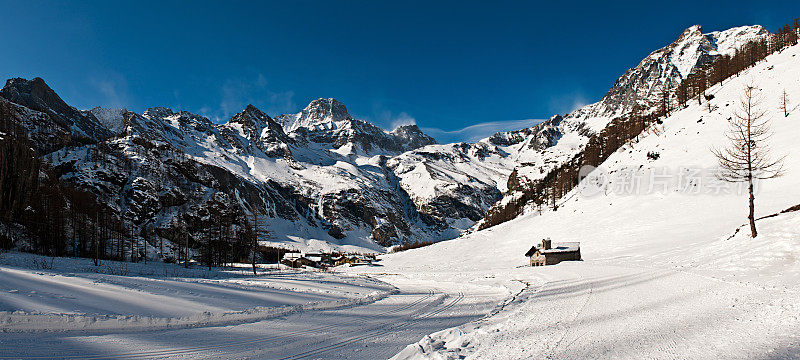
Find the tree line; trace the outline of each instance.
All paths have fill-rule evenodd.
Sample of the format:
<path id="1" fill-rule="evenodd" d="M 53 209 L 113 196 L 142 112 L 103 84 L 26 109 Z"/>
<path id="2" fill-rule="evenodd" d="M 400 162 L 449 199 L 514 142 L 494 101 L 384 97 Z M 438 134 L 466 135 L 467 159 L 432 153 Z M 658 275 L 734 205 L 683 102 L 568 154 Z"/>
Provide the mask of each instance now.
<path id="1" fill-rule="evenodd" d="M 800 26 L 796 18 L 792 24 L 787 24 L 770 36 L 749 42 L 732 55 L 722 55 L 716 58 L 712 62 L 704 64 L 698 67 L 681 82 L 674 91 L 674 95 L 671 91 L 664 91 L 662 95 L 668 98 L 667 102 L 671 102 L 669 98 L 674 97 L 679 105 L 685 105 L 690 99 L 696 99 L 700 104 L 706 97 L 705 90 L 729 78 L 739 74 L 746 69 L 765 59 L 769 55 L 783 50 L 798 43 L 798 30 Z"/>
<path id="2" fill-rule="evenodd" d="M 10 104 L 3 101 L 0 105 L 0 190 L 0 214 L 3 230 L 0 234 L 0 248 L 7 249 L 12 247 L 24 236 L 28 250 L 44 255 L 57 256 L 69 255 L 94 258 L 96 262 L 103 258 L 114 257 L 114 245 L 120 246 L 114 235 L 120 233 L 121 224 L 113 218 L 109 209 L 97 200 L 93 194 L 59 180 L 53 171 L 35 150 L 28 139 L 28 131 L 14 121 L 14 110 Z"/>
<path id="3" fill-rule="evenodd" d="M 590 135 L 587 144 L 582 151 L 569 160 L 549 172 L 542 179 L 530 181 L 520 178 L 515 168 L 508 180 L 509 193 L 517 194 L 501 205 L 490 208 L 478 229 L 485 229 L 510 220 L 520 215 L 526 206 L 532 204 L 537 207 L 547 206 L 556 211 L 558 201 L 580 183 L 581 178 L 580 169 L 584 166 L 598 166 L 621 147 L 638 138 L 641 133 L 659 124 L 673 112 L 686 106 L 690 101 L 707 102 L 714 97 L 705 93 L 707 89 L 728 79 L 755 65 L 770 55 L 797 44 L 800 25 L 797 18 L 793 23 L 783 26 L 778 31 L 765 38 L 749 42 L 732 55 L 720 55 L 711 62 L 700 66 L 690 74 L 676 88 L 671 88 L 666 81 L 657 92 L 656 100 L 646 103 L 637 103 L 628 114 L 612 119 L 608 126 L 598 133 Z M 782 108 L 788 117 L 788 100 L 785 92 L 782 96 Z"/>

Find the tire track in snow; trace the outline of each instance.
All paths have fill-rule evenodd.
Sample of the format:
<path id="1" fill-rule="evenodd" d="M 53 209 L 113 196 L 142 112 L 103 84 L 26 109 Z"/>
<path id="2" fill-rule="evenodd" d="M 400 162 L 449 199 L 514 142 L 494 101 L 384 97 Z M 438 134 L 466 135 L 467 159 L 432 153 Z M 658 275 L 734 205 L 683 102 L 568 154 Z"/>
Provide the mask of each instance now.
<path id="1" fill-rule="evenodd" d="M 418 299 L 399 307 L 374 314 L 360 317 L 356 319 L 294 331 L 285 332 L 281 334 L 261 338 L 237 341 L 233 341 L 201 346 L 140 352 L 131 352 L 102 355 L 75 355 L 43 356 L 16 356 L 8 357 L 0 356 L 0 359 L 51 359 L 55 358 L 66 359 L 82 359 L 93 360 L 126 358 L 130 359 L 145 358 L 159 358 L 186 355 L 191 355 L 213 350 L 217 350 L 246 345 L 254 345 L 304 335 L 315 334 L 319 332 L 343 326 L 360 324 L 366 321 L 378 319 L 382 317 L 404 311 L 415 307 L 436 296 L 436 294 L 433 290 L 429 290 L 426 294 Z M 359 330 L 354 330 L 344 334 L 348 334 Z M 327 311 L 320 311 L 321 314 Z"/>
<path id="2" fill-rule="evenodd" d="M 573 323 L 577 320 L 579 323 L 583 321 L 579 319 L 580 317 L 589 303 L 592 297 L 594 290 L 594 285 L 589 281 L 589 291 L 586 297 L 586 300 L 578 310 L 573 318 L 572 323 Z M 561 337 L 556 343 L 554 347 L 551 351 L 547 358 L 552 358 L 555 356 L 559 346 L 568 335 L 575 326 L 574 325 L 567 327 Z M 583 332 L 568 343 L 558 352 L 563 355 L 568 349 L 572 345 L 586 334 L 586 332 Z M 585 278 L 580 274 L 581 280 Z"/>
<path id="3" fill-rule="evenodd" d="M 387 328 L 375 329 L 379 331 L 365 334 L 341 341 L 340 342 L 302 353 L 282 358 L 279 360 L 302 359 L 332 350 L 372 337 L 376 337 L 407 328 L 420 321 L 434 317 L 452 308 L 463 300 L 464 296 L 463 292 L 459 292 L 453 301 L 444 306 L 437 308 L 433 311 L 414 317 L 410 320 Z"/>
<path id="4" fill-rule="evenodd" d="M 565 345 L 563 349 L 559 350 L 559 348 L 575 327 L 581 322 L 580 318 L 591 299 L 594 289 L 594 287 L 591 281 L 586 282 L 584 276 L 574 271 L 569 271 L 568 274 L 572 275 L 571 280 L 581 284 L 587 284 L 589 288 L 584 300 L 573 314 L 569 320 L 563 321 L 562 325 L 564 327 L 560 335 L 553 345 L 549 346 L 539 354 L 541 358 L 551 359 L 556 358 L 559 353 L 563 354 L 568 348 L 584 335 L 584 334 L 579 335 L 574 339 Z M 549 285 L 553 285 L 554 281 L 550 281 L 538 289 L 535 296 L 538 296 Z M 553 330 L 558 331 L 558 329 Z"/>

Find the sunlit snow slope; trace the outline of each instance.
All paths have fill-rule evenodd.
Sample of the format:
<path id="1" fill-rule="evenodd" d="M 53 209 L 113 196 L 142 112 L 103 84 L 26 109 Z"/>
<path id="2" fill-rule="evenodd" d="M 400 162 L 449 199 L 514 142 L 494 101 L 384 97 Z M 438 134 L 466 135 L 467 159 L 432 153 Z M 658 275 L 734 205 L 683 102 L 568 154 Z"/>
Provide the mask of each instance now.
<path id="1" fill-rule="evenodd" d="M 713 111 L 693 100 L 688 107 L 671 115 L 664 123 L 613 154 L 596 173 L 603 180 L 585 181 L 562 201 L 557 211 L 530 211 L 515 220 L 450 241 L 385 257 L 381 271 L 458 286 L 462 283 L 494 283 L 515 290 L 527 286 L 497 315 L 457 328 L 436 333 L 407 348 L 398 358 L 633 358 L 794 358 L 800 354 L 800 212 L 787 212 L 757 222 L 761 234 L 753 240 L 746 229 L 735 231 L 747 221 L 747 193 L 715 181 L 709 170 L 717 165 L 710 148 L 724 146 L 727 123 L 746 83 L 752 83 L 761 88 L 763 107 L 773 119 L 771 144 L 777 156 L 786 155 L 785 176 L 760 183 L 756 199 L 756 216 L 773 215 L 800 203 L 800 145 L 797 141 L 800 106 L 800 45 L 771 56 L 753 68 L 710 89 Z M 580 241 L 584 260 L 545 267 L 529 267 L 523 253 L 546 236 L 556 241 Z M 794 104 L 790 115 L 784 119 L 778 99 L 785 88 Z M 648 152 L 659 153 L 656 161 L 647 157 Z"/>

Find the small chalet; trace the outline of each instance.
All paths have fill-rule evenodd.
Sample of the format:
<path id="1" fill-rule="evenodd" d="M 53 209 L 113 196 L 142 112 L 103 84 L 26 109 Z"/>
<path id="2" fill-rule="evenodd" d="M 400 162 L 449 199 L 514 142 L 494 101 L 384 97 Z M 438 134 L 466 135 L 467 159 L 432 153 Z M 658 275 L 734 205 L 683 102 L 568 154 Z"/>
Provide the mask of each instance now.
<path id="1" fill-rule="evenodd" d="M 536 266 L 553 265 L 562 261 L 575 260 L 581 260 L 580 246 L 580 242 L 572 242 L 554 243 L 549 239 L 543 239 L 541 244 L 532 246 L 525 255 L 530 258 L 530 266 Z"/>
<path id="2" fill-rule="evenodd" d="M 325 254 L 321 253 L 306 253 L 305 252 L 304 257 L 316 263 L 322 263 L 325 257 Z"/>
<path id="3" fill-rule="evenodd" d="M 375 254 L 342 254 L 338 253 L 308 252 L 304 253 L 298 252 L 288 252 L 281 258 L 281 263 L 290 267 L 297 268 L 304 267 L 327 268 L 346 264 L 357 265 L 370 265 L 377 260 Z"/>
<path id="4" fill-rule="evenodd" d="M 300 268 L 304 266 L 314 267 L 318 267 L 318 262 L 312 260 L 307 257 L 301 253 L 285 253 L 282 259 L 281 263 L 290 267 L 295 268 Z"/>

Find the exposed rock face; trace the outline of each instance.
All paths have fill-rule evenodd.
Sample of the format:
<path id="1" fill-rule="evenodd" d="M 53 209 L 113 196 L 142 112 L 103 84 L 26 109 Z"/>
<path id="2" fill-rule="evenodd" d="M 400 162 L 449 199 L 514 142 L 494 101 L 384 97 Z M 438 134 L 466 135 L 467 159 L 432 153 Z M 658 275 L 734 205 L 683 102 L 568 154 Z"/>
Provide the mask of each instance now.
<path id="1" fill-rule="evenodd" d="M 1 121 L 7 121 L 15 123 L 25 130 L 32 146 L 40 154 L 47 153 L 54 150 L 73 143 L 72 134 L 69 129 L 59 124 L 48 114 L 33 110 L 11 102 L 0 96 L 0 107 L 3 115 Z"/>
<path id="2" fill-rule="evenodd" d="M 96 107 L 89 111 L 98 121 L 102 125 L 109 130 L 115 135 L 121 134 L 125 127 L 124 116 L 127 111 L 126 109 L 108 109 L 100 107 Z"/>
<path id="3" fill-rule="evenodd" d="M 392 135 L 397 139 L 398 147 L 406 151 L 437 143 L 435 139 L 423 133 L 417 125 L 404 125 L 398 127 L 390 133 Z"/>
<path id="4" fill-rule="evenodd" d="M 57 126 L 67 129 L 71 132 L 71 139 L 87 143 L 94 142 L 106 139 L 112 135 L 111 131 L 102 126 L 91 113 L 83 113 L 65 103 L 42 79 L 37 77 L 31 80 L 19 78 L 9 79 L 6 84 L 0 92 L 0 96 L 12 102 L 32 110 L 47 114 Z"/>
<path id="5" fill-rule="evenodd" d="M 724 54 L 731 55 L 748 42 L 760 39 L 769 35 L 768 31 L 760 26 L 743 26 L 719 32 L 703 34 L 701 25 L 694 25 L 683 32 L 676 41 L 665 47 L 651 53 L 635 67 L 630 69 L 618 79 L 601 101 L 582 110 L 580 115 L 597 117 L 601 116 L 608 117 L 618 116 L 631 111 L 637 104 L 645 109 L 652 107 L 658 102 L 662 91 L 666 89 L 675 89 L 689 74 Z"/>
<path id="6" fill-rule="evenodd" d="M 0 101 L 7 110 L 5 117 L 24 126 L 41 154 L 52 164 L 61 178 L 93 192 L 133 226 L 168 227 L 177 216 L 202 228 L 215 220 L 213 208 L 235 217 L 241 222 L 245 213 L 255 211 L 268 216 L 267 226 L 279 242 L 290 242 L 301 247 L 310 239 L 376 249 L 418 237 L 436 238 L 446 226 L 432 221 L 423 222 L 407 194 L 400 189 L 396 177 L 386 166 L 387 159 L 414 148 L 436 143 L 413 125 L 387 132 L 371 124 L 351 117 L 343 104 L 333 99 L 316 100 L 298 114 L 282 116 L 276 121 L 251 104 L 224 124 L 216 124 L 204 117 L 184 111 L 177 112 L 161 107 L 151 108 L 140 114 L 125 110 L 97 108 L 82 112 L 67 105 L 40 79 L 29 80 L 13 79 L 4 90 Z M 293 130 L 287 133 L 279 120 Z M 83 141 L 72 140 L 79 135 Z"/>
<path id="7" fill-rule="evenodd" d="M 332 98 L 325 99 L 321 98 L 312 102 L 298 114 L 290 115 L 282 115 L 278 120 L 286 131 L 292 132 L 302 127 L 308 130 L 316 130 L 322 128 L 331 129 L 331 125 L 343 125 L 348 123 L 353 119 L 348 112 L 344 104 Z"/>
<path id="8" fill-rule="evenodd" d="M 261 150 L 268 157 L 275 158 L 284 157 L 291 158 L 291 152 L 288 145 L 295 143 L 283 130 L 282 126 L 253 105 L 248 105 L 244 111 L 233 116 L 225 126 L 221 127 L 221 131 L 223 135 L 232 145 L 245 152 L 252 151 L 250 146 L 254 146 Z"/>

